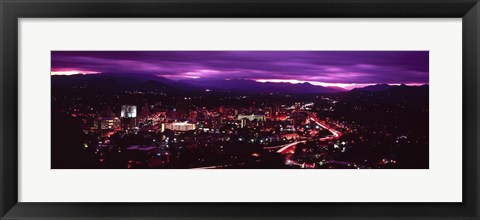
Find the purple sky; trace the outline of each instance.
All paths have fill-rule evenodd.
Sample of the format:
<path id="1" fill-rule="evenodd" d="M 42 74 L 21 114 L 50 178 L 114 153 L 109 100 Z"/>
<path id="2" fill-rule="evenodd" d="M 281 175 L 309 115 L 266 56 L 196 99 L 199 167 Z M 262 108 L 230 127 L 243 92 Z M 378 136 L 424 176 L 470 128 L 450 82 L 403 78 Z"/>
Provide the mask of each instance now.
<path id="1" fill-rule="evenodd" d="M 429 51 L 52 51 L 52 68 L 51 73 L 57 75 L 105 73 L 149 74 L 161 76 L 174 80 L 189 79 L 250 79 L 262 82 L 289 82 L 293 83 L 308 82 L 316 85 L 333 86 L 348 88 L 380 83 L 397 84 L 428 84 L 429 75 Z"/>

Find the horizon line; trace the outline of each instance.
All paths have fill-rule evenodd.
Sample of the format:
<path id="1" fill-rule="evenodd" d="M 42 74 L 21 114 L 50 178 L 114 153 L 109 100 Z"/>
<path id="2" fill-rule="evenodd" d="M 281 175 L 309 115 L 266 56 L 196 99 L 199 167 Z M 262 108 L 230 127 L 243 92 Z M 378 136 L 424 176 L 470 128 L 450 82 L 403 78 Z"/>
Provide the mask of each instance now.
<path id="1" fill-rule="evenodd" d="M 399 85 L 414 86 L 420 86 L 429 85 L 429 83 L 385 83 L 381 82 L 373 83 L 334 83 L 315 81 L 302 80 L 288 79 L 267 79 L 245 78 L 235 78 L 231 79 L 227 78 L 222 79 L 225 80 L 243 80 L 254 81 L 260 83 L 278 83 L 299 84 L 303 84 L 307 83 L 314 86 L 319 86 L 327 88 L 332 88 L 336 89 L 349 91 L 358 88 L 364 88 L 369 86 L 380 85 L 401 86 Z M 102 72 L 97 72 L 89 71 L 85 72 L 75 71 L 51 71 L 51 76 L 67 76 L 90 75 L 98 75 Z M 195 81 L 203 78 L 193 78 L 173 79 L 166 77 L 162 75 L 150 75 L 153 76 L 161 77 L 172 81 L 191 80 Z M 207 77 L 202 79 L 208 79 Z M 114 72 L 110 74 L 115 74 Z"/>

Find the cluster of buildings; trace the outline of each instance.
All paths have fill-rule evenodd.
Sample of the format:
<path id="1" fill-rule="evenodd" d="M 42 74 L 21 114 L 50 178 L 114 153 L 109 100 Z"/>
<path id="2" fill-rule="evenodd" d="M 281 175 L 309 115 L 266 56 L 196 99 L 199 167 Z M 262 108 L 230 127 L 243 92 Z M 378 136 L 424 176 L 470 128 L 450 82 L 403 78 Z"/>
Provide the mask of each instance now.
<path id="1" fill-rule="evenodd" d="M 239 128 L 272 127 L 279 123 L 285 124 L 281 127 L 287 131 L 291 131 L 292 125 L 304 123 L 308 115 L 301 113 L 299 102 L 294 105 L 290 107 L 281 106 L 276 107 L 251 108 L 237 108 L 221 106 L 214 109 L 208 109 L 205 107 L 197 107 L 196 109 L 186 111 L 173 108 L 167 110 L 156 107 L 159 105 L 151 105 L 145 104 L 139 108 L 135 105 L 121 105 L 119 115 L 115 114 L 109 106 L 102 112 L 94 117 L 90 117 L 84 120 L 83 130 L 87 133 L 97 133 L 103 136 L 109 136 L 112 132 L 121 131 L 126 132 L 146 129 L 150 131 L 163 132 L 168 129 L 177 132 L 196 130 L 216 130 L 224 128 L 226 126 L 231 126 Z"/>

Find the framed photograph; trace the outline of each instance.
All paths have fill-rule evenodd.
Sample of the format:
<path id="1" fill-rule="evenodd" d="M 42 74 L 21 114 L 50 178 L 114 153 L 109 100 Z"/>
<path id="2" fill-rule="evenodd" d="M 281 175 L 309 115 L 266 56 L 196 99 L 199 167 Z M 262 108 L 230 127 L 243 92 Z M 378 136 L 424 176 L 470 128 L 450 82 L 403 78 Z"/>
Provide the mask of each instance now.
<path id="1" fill-rule="evenodd" d="M 479 219 L 479 193 L 479 38 L 480 6 L 476 0 L 350 1 L 315 0 L 311 1 L 274 0 L 270 1 L 208 1 L 119 0 L 115 1 L 65 0 L 5 1 L 1 2 L 1 94 L 0 103 L 1 219 L 101 219 L 105 218 L 144 219 L 371 219 Z"/>

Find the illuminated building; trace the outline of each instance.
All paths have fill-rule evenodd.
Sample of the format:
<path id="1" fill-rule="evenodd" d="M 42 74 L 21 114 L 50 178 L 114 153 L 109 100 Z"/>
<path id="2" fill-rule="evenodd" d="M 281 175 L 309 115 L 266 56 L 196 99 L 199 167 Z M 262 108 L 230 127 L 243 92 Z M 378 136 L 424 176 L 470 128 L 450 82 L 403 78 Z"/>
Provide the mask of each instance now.
<path id="1" fill-rule="evenodd" d="M 136 118 L 137 114 L 136 107 L 135 105 L 122 105 L 121 108 L 121 114 L 122 126 L 124 130 L 126 130 L 134 128 L 136 125 Z"/>
<path id="2" fill-rule="evenodd" d="M 263 114 L 240 114 L 237 116 L 237 120 L 248 119 L 246 120 L 252 121 L 256 120 L 261 121 L 265 121 L 266 119 L 265 120 L 265 115 Z"/>
<path id="3" fill-rule="evenodd" d="M 110 107 L 106 107 L 106 108 L 93 123 L 94 125 L 93 127 L 99 131 L 101 133 L 105 131 L 112 130 L 116 130 L 120 129 L 120 119 L 116 117 L 114 113 L 111 111 Z"/>
<path id="4" fill-rule="evenodd" d="M 104 117 L 100 118 L 96 121 L 95 126 L 96 127 L 100 130 L 115 130 L 120 128 L 120 122 L 119 118 L 102 118 Z"/>
<path id="5" fill-rule="evenodd" d="M 172 123 L 163 123 L 161 129 L 162 132 L 167 129 L 169 129 L 175 131 L 184 131 L 195 130 L 196 127 L 195 124 L 184 122 L 176 122 Z"/>
<path id="6" fill-rule="evenodd" d="M 243 128 L 247 125 L 249 121 L 255 121 L 257 122 L 256 126 L 258 126 L 258 122 L 265 121 L 266 121 L 266 116 L 263 114 L 240 114 L 237 116 L 237 120 L 240 120 L 241 124 L 241 126 L 239 127 Z"/>
<path id="7" fill-rule="evenodd" d="M 121 108 L 121 118 L 136 118 L 137 111 L 136 110 L 136 106 L 134 105 L 122 105 Z"/>
<path id="8" fill-rule="evenodd" d="M 244 118 L 243 118 L 240 120 L 241 122 L 240 128 L 244 128 L 247 123 L 248 119 Z"/>

